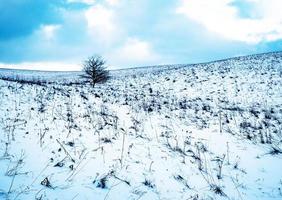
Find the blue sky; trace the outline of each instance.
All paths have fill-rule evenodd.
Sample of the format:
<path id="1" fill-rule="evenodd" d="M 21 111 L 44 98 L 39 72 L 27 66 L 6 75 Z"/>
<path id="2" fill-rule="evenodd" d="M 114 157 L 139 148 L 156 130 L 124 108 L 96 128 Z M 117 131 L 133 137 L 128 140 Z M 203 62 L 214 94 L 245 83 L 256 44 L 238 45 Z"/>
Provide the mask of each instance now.
<path id="1" fill-rule="evenodd" d="M 111 69 L 160 64 L 179 63 L 193 63 L 202 62 L 242 55 L 282 50 L 282 14 L 280 10 L 282 6 L 282 0 L 47 0 L 0 0 L 0 67 L 7 67 L 50 70 L 79 70 L 83 60 L 94 54 L 101 54 L 107 61 Z"/>

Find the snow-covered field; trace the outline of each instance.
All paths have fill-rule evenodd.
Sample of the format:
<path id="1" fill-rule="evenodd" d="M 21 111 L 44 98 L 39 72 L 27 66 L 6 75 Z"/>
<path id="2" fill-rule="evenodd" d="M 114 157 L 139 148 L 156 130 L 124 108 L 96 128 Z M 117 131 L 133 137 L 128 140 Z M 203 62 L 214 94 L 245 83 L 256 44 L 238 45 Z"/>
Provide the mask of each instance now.
<path id="1" fill-rule="evenodd" d="M 36 200 L 53 199 L 62 200 L 136 199 L 244 199 L 248 200 L 267 199 L 282 199 L 282 53 L 266 54 L 242 57 L 203 64 L 153 67 L 112 71 L 111 81 L 93 88 L 84 84 L 79 84 L 79 72 L 44 72 L 12 70 L 0 70 L 0 88 L 0 199 Z M 42 84 L 18 81 L 22 79 L 41 80 Z M 6 79 L 10 77 L 18 77 L 11 80 Z"/>

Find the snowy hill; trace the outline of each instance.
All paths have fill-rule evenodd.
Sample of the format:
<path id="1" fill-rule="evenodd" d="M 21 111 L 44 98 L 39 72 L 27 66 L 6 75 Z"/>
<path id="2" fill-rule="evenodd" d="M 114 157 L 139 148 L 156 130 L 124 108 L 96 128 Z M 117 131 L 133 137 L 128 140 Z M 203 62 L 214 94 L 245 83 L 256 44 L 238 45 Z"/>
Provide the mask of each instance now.
<path id="1" fill-rule="evenodd" d="M 80 84 L 79 72 L 43 72 L 0 69 L 0 199 L 61 199 L 194 199 L 282 199 L 282 52 L 241 57 L 201 64 L 160 66 L 111 71 L 111 80 L 105 84 L 92 88 L 85 84 Z"/>

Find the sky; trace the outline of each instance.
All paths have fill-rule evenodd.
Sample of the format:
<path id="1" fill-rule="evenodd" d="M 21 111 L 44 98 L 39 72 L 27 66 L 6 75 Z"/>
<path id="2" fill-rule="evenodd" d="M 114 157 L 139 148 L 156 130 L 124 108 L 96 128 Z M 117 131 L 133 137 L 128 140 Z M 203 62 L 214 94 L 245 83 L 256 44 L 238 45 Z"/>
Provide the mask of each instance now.
<path id="1" fill-rule="evenodd" d="M 204 62 L 238 56 L 282 50 L 282 0 L 276 0 L 8 0 L 0 0 L 0 68 L 12 68 L 67 71 L 80 70 L 84 60 L 93 55 L 100 55 L 106 59 L 109 69 L 114 69 L 163 64 L 183 64 Z"/>

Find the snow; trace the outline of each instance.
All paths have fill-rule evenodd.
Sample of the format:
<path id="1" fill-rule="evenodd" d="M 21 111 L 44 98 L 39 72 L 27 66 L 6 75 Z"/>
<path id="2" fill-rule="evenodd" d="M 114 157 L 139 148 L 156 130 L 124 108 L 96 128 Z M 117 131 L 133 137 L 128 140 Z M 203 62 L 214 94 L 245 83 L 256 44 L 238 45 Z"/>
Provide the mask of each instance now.
<path id="1" fill-rule="evenodd" d="M 282 131 L 282 53 L 278 52 L 230 59 L 202 64 L 159 66 L 110 71 L 112 78 L 106 83 L 93 88 L 86 84 L 70 84 L 80 80 L 80 72 L 44 72 L 0 69 L 0 88 L 0 199 L 180 199 L 282 199 Z M 23 83 L 4 79 L 16 76 L 21 79 L 37 79 L 44 84 Z"/>

